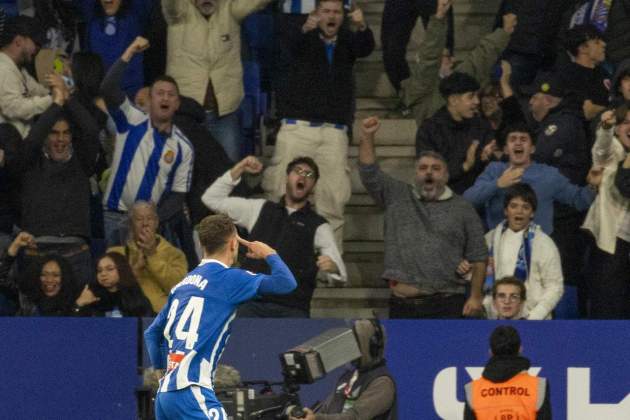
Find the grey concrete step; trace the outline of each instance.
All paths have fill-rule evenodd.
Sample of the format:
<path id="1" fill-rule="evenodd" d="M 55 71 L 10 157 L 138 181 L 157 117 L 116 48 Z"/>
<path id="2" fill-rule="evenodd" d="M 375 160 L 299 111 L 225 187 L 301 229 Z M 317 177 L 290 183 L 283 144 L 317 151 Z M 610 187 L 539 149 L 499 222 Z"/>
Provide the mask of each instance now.
<path id="1" fill-rule="evenodd" d="M 382 241 L 344 241 L 344 253 L 384 253 L 384 246 Z"/>
<path id="2" fill-rule="evenodd" d="M 411 119 L 391 119 L 385 118 L 381 120 L 381 125 L 375 136 L 375 146 L 396 145 L 400 145 L 415 146 L 415 142 L 417 127 L 415 120 Z M 358 145 L 360 141 L 360 133 L 361 119 L 356 119 L 353 128 L 353 135 L 352 144 Z M 415 152 L 410 155 L 414 156 Z"/>
<path id="3" fill-rule="evenodd" d="M 399 157 L 395 158 L 384 158 L 378 160 L 381 169 L 389 175 L 396 179 L 410 183 L 414 181 L 414 156 L 403 158 Z M 366 191 L 361 182 L 358 171 L 358 166 L 355 158 L 350 158 L 349 162 L 352 190 L 353 193 L 358 193 L 365 194 Z"/>
<path id="4" fill-rule="evenodd" d="M 311 301 L 311 317 L 316 318 L 354 318 L 373 317 L 372 311 L 376 311 L 377 315 L 384 318 L 388 317 L 388 303 L 390 292 L 388 288 L 316 288 Z"/>
<path id="5" fill-rule="evenodd" d="M 344 217 L 345 221 L 343 232 L 345 241 L 382 241 L 384 232 L 383 219 L 383 213 L 378 207 L 347 207 Z"/>
<path id="6" fill-rule="evenodd" d="M 406 158 L 410 156 L 414 156 L 415 152 L 415 146 L 407 145 L 388 145 L 386 146 L 377 146 L 375 149 L 378 157 L 387 158 L 392 158 L 397 157 Z M 350 146 L 348 153 L 348 158 L 357 158 L 359 151 L 359 146 Z"/>

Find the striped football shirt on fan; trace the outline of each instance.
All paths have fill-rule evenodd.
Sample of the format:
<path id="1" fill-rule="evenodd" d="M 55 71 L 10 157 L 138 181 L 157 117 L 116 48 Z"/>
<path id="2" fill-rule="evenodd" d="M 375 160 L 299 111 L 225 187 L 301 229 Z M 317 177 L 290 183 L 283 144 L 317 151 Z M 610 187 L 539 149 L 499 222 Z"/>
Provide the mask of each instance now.
<path id="1" fill-rule="evenodd" d="M 151 124 L 148 114 L 134 107 L 127 98 L 118 109 L 109 111 L 116 125 L 117 134 L 110 176 L 103 200 L 104 209 L 110 210 L 127 211 L 138 199 L 158 203 L 165 192 L 188 192 L 190 188 L 194 155 L 193 146 L 180 130 L 174 124 L 170 134 L 159 133 Z"/>

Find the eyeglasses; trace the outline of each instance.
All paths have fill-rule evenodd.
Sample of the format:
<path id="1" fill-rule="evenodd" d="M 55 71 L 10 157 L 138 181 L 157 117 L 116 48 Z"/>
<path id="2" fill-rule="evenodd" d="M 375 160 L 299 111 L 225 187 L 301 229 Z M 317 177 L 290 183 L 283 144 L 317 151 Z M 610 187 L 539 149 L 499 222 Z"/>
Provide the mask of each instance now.
<path id="1" fill-rule="evenodd" d="M 513 294 L 497 293 L 495 297 L 498 300 L 506 302 L 520 302 L 522 297 L 518 294 Z"/>
<path id="2" fill-rule="evenodd" d="M 299 167 L 296 167 L 292 169 L 292 173 L 293 172 L 300 176 L 303 176 L 307 178 L 314 179 L 315 177 L 315 172 L 311 170 L 304 169 Z"/>

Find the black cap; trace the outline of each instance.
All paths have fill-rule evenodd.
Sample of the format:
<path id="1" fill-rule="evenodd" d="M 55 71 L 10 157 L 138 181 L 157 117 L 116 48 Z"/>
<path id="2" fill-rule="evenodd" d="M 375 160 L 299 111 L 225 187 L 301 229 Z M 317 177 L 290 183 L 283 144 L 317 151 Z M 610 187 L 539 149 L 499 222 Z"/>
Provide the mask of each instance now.
<path id="1" fill-rule="evenodd" d="M 0 33 L 0 47 L 4 47 L 12 42 L 17 35 L 31 38 L 35 44 L 41 47 L 46 41 L 46 36 L 40 25 L 38 24 L 36 19 L 26 16 L 17 16 L 8 18 L 5 22 L 3 29 Z"/>
<path id="2" fill-rule="evenodd" d="M 548 94 L 555 97 L 562 98 L 565 96 L 565 90 L 563 86 L 563 83 L 558 76 L 552 73 L 539 73 L 533 83 L 527 87 L 523 88 L 523 92 L 530 95 L 534 95 L 538 93 Z"/>

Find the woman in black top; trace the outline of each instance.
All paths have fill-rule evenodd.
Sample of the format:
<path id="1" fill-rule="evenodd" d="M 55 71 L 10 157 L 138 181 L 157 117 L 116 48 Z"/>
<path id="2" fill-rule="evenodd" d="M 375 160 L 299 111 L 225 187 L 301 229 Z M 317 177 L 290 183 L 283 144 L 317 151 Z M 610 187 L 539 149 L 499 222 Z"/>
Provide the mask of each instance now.
<path id="1" fill-rule="evenodd" d="M 111 252 L 102 256 L 97 262 L 96 280 L 86 286 L 77 300 L 73 312 L 83 316 L 107 316 L 111 317 L 128 316 L 140 317 L 153 315 L 151 305 L 139 286 L 128 262 L 123 255 Z"/>

